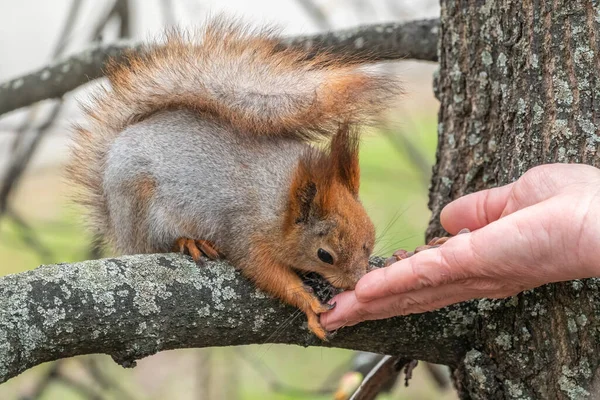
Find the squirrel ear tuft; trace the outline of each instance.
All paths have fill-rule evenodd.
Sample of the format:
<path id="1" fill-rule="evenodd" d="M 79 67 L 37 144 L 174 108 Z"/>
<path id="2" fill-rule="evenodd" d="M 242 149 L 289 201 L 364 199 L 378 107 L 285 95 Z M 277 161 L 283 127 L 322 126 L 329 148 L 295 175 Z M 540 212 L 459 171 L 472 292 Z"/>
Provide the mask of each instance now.
<path id="1" fill-rule="evenodd" d="M 329 189 L 331 185 L 330 170 L 330 158 L 328 154 L 313 147 L 308 147 L 300 158 L 297 166 L 292 176 L 288 200 L 286 223 L 286 228 L 289 228 L 299 223 L 304 223 L 308 222 L 313 218 L 321 218 L 326 213 L 327 207 L 331 199 L 331 192 Z"/>
<path id="2" fill-rule="evenodd" d="M 345 123 L 339 126 L 338 132 L 332 138 L 330 150 L 331 159 L 339 180 L 343 185 L 347 187 L 354 196 L 358 196 L 360 183 L 359 148 L 359 141 L 357 133 L 352 132 L 349 124 Z"/>
<path id="3" fill-rule="evenodd" d="M 297 188 L 294 201 L 296 202 L 296 213 L 294 222 L 297 224 L 300 223 L 307 223 L 311 215 L 311 210 L 314 206 L 315 198 L 317 194 L 317 187 L 315 183 L 308 180 L 304 185 Z"/>

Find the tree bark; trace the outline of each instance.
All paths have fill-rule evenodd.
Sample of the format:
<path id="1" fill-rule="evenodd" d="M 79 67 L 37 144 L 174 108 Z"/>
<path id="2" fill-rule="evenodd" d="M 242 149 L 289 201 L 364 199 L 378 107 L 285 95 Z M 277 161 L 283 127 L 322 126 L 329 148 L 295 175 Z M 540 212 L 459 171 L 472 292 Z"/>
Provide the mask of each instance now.
<path id="1" fill-rule="evenodd" d="M 33 270 L 0 278 L 0 383 L 38 364 L 76 355 L 101 353 L 111 355 L 115 361 L 126 367 L 135 365 L 135 360 L 168 349 L 240 345 L 246 344 L 283 343 L 305 346 L 329 346 L 388 354 L 402 354 L 407 357 L 456 366 L 469 348 L 468 343 L 474 340 L 473 325 L 477 319 L 477 302 L 453 306 L 437 312 L 366 323 L 344 329 L 327 343 L 322 342 L 307 330 L 305 316 L 297 310 L 265 295 L 225 262 L 208 262 L 200 268 L 189 257 L 176 254 L 155 254 L 42 266 Z M 381 266 L 383 259 L 372 259 L 372 266 Z"/>
<path id="2" fill-rule="evenodd" d="M 439 115 L 439 141 L 429 203 L 432 213 L 428 236 L 442 234 L 439 219 L 441 208 L 451 200 L 471 192 L 512 182 L 533 166 L 551 162 L 576 162 L 599 166 L 600 86 L 600 6 L 597 1 L 585 0 L 491 0 L 483 1 L 441 0 L 440 67 L 435 84 L 437 96 L 441 103 Z M 455 371 L 461 397 L 465 399 L 578 399 L 598 395 L 600 355 L 600 311 L 597 282 L 592 280 L 551 285 L 516 297 L 506 302 L 491 302 L 488 311 L 480 305 L 481 317 L 475 333 L 477 340 Z"/>

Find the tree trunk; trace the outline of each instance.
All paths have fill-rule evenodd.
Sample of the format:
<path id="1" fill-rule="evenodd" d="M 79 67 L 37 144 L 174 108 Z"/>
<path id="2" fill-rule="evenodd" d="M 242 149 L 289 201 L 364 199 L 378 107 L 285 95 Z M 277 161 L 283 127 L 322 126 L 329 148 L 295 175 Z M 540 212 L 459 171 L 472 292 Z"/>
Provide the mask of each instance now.
<path id="1" fill-rule="evenodd" d="M 433 213 L 428 237 L 442 233 L 438 222 L 441 208 L 451 200 L 471 192 L 512 182 L 533 166 L 553 162 L 577 162 L 599 166 L 600 86 L 600 6 L 597 0 L 441 0 L 440 71 L 435 83 L 436 94 L 441 103 L 439 118 L 439 140 L 429 205 Z M 600 299 L 597 279 L 546 286 L 502 302 L 484 300 L 479 303 L 480 321 L 475 327 L 477 340 L 455 371 L 456 382 L 463 399 L 562 399 L 599 398 L 600 372 Z"/>

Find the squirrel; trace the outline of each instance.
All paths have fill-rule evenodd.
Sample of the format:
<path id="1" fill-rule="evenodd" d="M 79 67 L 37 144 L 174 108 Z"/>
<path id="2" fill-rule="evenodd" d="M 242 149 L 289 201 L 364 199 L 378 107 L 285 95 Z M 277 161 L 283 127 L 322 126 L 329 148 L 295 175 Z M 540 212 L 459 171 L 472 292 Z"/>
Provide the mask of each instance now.
<path id="1" fill-rule="evenodd" d="M 227 259 L 260 289 L 305 312 L 310 330 L 319 338 L 326 341 L 329 335 L 319 323 L 319 315 L 335 306 L 322 303 L 297 273 L 316 272 L 338 289 L 351 289 L 366 272 L 375 241 L 375 228 L 359 199 L 358 128 L 386 108 L 397 92 L 394 78 L 368 68 L 369 59 L 286 46 L 272 28 L 255 28 L 224 18 L 213 18 L 196 35 L 175 30 L 167 32 L 165 40 L 151 43 L 127 54 L 124 62 L 111 61 L 106 69 L 107 82 L 88 104 L 82 103 L 85 122 L 74 126 L 72 157 L 67 169 L 70 179 L 84 189 L 79 201 L 89 209 L 91 226 L 119 254 L 184 252 L 200 264 L 202 256 Z"/>

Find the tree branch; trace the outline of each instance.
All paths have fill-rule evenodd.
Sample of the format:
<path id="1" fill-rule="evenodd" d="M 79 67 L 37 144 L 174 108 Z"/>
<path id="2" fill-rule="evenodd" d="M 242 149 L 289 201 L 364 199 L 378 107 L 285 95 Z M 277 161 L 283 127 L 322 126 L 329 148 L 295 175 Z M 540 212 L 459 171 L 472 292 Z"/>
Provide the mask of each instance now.
<path id="1" fill-rule="evenodd" d="M 168 349 L 269 343 L 284 343 L 302 345 L 330 346 L 388 354 L 401 354 L 405 357 L 451 365 L 455 365 L 470 348 L 477 316 L 477 302 L 465 303 L 435 312 L 364 323 L 343 329 L 328 343 L 322 343 L 307 331 L 304 315 L 286 324 L 297 310 L 264 295 L 225 262 L 208 262 L 201 269 L 188 257 L 175 254 L 125 256 L 121 258 L 86 261 L 80 263 L 48 265 L 29 271 L 0 278 L 0 383 L 30 368 L 45 362 L 78 355 L 102 353 L 111 355 L 115 361 L 126 367 L 135 365 L 135 360 Z M 373 259 L 373 263 L 381 267 L 382 259 Z"/>
<path id="2" fill-rule="evenodd" d="M 374 61 L 402 59 L 416 59 L 430 61 L 437 61 L 437 48 L 439 20 L 423 20 L 414 22 L 374 25 L 311 36 L 306 36 L 284 39 L 286 45 L 310 48 L 328 48 L 335 51 L 358 55 L 368 55 Z M 123 61 L 124 51 L 139 49 L 140 45 L 127 41 L 119 41 L 110 45 L 98 44 L 82 52 L 55 62 L 37 71 L 19 77 L 0 85 L 0 115 L 45 99 L 58 98 L 84 84 L 103 76 L 103 70 L 109 58 L 115 58 L 117 62 Z"/>
<path id="3" fill-rule="evenodd" d="M 368 56 L 374 61 L 409 59 L 437 62 L 438 58 L 437 51 L 439 24 L 439 19 L 428 19 L 399 23 L 394 23 L 363 26 L 349 29 L 311 36 L 303 36 L 284 39 L 284 43 L 291 46 L 297 46 L 312 49 L 329 49 L 335 52 L 342 52 L 346 54 L 361 56 Z"/>

